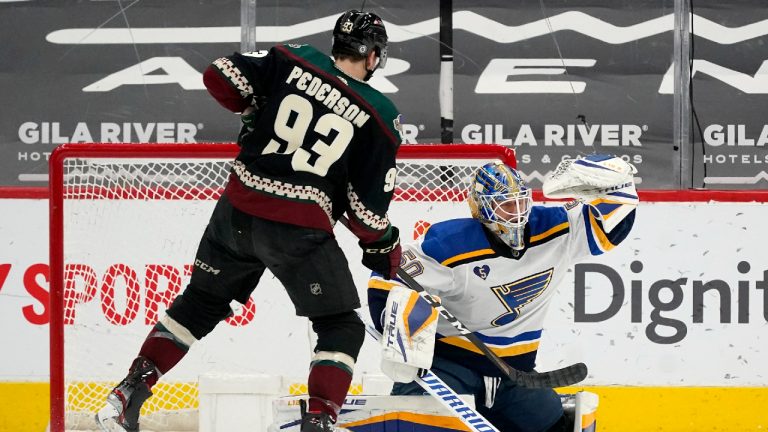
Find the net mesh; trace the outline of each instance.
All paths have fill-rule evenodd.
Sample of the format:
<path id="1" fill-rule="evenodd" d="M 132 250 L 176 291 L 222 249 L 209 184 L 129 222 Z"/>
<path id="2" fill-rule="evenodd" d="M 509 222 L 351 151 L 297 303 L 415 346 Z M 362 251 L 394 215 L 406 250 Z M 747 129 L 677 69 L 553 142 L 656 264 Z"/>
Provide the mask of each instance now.
<path id="1" fill-rule="evenodd" d="M 64 278 L 63 295 L 64 337 L 65 421 L 67 430 L 95 430 L 94 414 L 103 406 L 107 394 L 125 374 L 146 335 L 187 282 L 192 270 L 192 259 L 211 212 L 227 181 L 231 164 L 229 160 L 167 159 L 66 158 L 63 171 L 64 213 Z M 202 343 L 195 344 L 180 365 L 161 379 L 142 409 L 142 427 L 153 430 L 197 430 L 195 413 L 199 406 L 198 376 L 207 371 L 265 371 L 249 353 L 232 354 L 234 350 L 248 350 L 248 345 L 238 341 L 237 329 L 246 327 L 255 318 L 257 302 L 267 315 L 270 299 L 252 300 L 240 307 Z M 392 208 L 409 203 L 443 203 L 464 210 L 468 180 L 476 167 L 488 160 L 458 160 L 447 155 L 438 158 L 401 160 Z M 294 362 L 304 371 L 310 354 L 306 353 Z M 291 391 L 307 387 L 299 381 Z"/>

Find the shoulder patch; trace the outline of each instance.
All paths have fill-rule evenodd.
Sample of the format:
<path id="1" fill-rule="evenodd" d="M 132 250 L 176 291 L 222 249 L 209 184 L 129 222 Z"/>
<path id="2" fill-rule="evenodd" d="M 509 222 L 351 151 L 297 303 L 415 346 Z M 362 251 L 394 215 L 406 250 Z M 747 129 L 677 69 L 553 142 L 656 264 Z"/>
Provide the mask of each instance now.
<path id="1" fill-rule="evenodd" d="M 451 267 L 496 256 L 496 252 L 492 248 L 486 237 L 480 222 L 472 218 L 454 219 L 434 224 L 426 231 L 421 247 L 425 254 L 429 256 L 444 266 Z"/>

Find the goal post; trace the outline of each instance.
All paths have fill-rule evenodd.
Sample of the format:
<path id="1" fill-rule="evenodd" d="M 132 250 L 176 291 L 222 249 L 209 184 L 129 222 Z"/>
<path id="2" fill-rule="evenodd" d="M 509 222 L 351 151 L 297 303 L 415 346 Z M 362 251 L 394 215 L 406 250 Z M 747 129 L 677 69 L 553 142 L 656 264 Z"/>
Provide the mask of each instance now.
<path id="1" fill-rule="evenodd" d="M 108 392 L 123 376 L 149 330 L 188 281 L 195 250 L 216 201 L 225 186 L 231 164 L 240 149 L 232 143 L 178 144 L 90 144 L 64 144 L 53 151 L 50 160 L 50 320 L 51 432 L 94 429 L 93 414 L 101 407 Z M 204 340 L 194 345 L 185 359 L 159 382 L 141 414 L 151 417 L 152 430 L 194 430 L 198 376 L 209 371 L 303 376 L 310 353 L 305 322 L 295 318 L 287 296 L 271 276 L 265 274 L 251 300 Z M 515 167 L 514 151 L 494 144 L 421 144 L 401 146 L 398 155 L 398 178 L 389 217 L 400 227 L 405 242 L 412 240 L 409 233 L 419 222 L 470 216 L 465 201 L 469 176 L 478 166 L 497 158 Z M 335 232 L 348 258 L 363 300 L 368 271 L 359 264 L 357 243 L 341 227 Z M 375 353 L 362 353 L 357 369 L 378 372 Z M 263 358 L 261 347 L 277 346 L 281 359 Z M 191 419 L 180 420 L 189 411 Z"/>

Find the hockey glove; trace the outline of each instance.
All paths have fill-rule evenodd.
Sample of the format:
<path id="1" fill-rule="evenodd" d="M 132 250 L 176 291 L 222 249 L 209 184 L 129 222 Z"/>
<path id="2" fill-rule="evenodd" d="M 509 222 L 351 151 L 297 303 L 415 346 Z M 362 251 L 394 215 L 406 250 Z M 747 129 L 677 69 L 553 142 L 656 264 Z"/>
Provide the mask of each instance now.
<path id="1" fill-rule="evenodd" d="M 393 279 L 400 264 L 402 252 L 399 237 L 399 230 L 392 225 L 390 235 L 385 237 L 385 239 L 370 243 L 363 244 L 362 242 L 359 244 L 363 251 L 363 256 L 362 261 L 363 265 L 369 269 L 379 273 L 386 279 Z"/>
<path id="2" fill-rule="evenodd" d="M 248 107 L 241 115 L 241 121 L 245 129 L 249 132 L 253 131 L 255 128 L 256 119 L 256 115 L 257 111 L 252 107 Z"/>
<path id="3" fill-rule="evenodd" d="M 245 109 L 240 115 L 242 126 L 237 142 L 240 146 L 244 137 L 248 134 L 254 131 L 260 113 L 260 109 L 266 104 L 266 97 L 260 96 L 254 96 L 250 106 Z"/>
<path id="4" fill-rule="evenodd" d="M 545 179 L 543 186 L 544 196 L 550 198 L 573 198 L 589 200 L 633 185 L 633 175 L 638 172 L 634 166 L 618 157 L 608 155 L 595 154 L 579 159 L 567 159 L 562 161 L 551 175 Z"/>

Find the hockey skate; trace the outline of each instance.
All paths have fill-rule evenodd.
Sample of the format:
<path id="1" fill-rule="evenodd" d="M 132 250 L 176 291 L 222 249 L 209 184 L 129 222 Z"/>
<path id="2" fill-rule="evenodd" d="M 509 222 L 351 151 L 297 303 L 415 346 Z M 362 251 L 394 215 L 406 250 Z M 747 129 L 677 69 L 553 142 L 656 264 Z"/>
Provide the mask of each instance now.
<path id="1" fill-rule="evenodd" d="M 301 427 L 300 432 L 332 432 L 336 431 L 330 417 L 327 413 L 308 413 L 310 412 L 302 414 Z"/>
<path id="2" fill-rule="evenodd" d="M 324 412 L 317 413 L 311 412 L 307 412 L 306 400 L 300 400 L 301 422 L 300 432 L 351 432 L 347 429 L 335 427 L 334 426 L 331 416 Z"/>
<path id="3" fill-rule="evenodd" d="M 152 395 L 147 378 L 158 373 L 153 362 L 143 357 L 138 357 L 134 361 L 125 379 L 111 391 L 107 398 L 106 404 L 96 415 L 96 422 L 103 432 L 139 432 L 139 416 L 140 410 L 145 400 Z"/>

